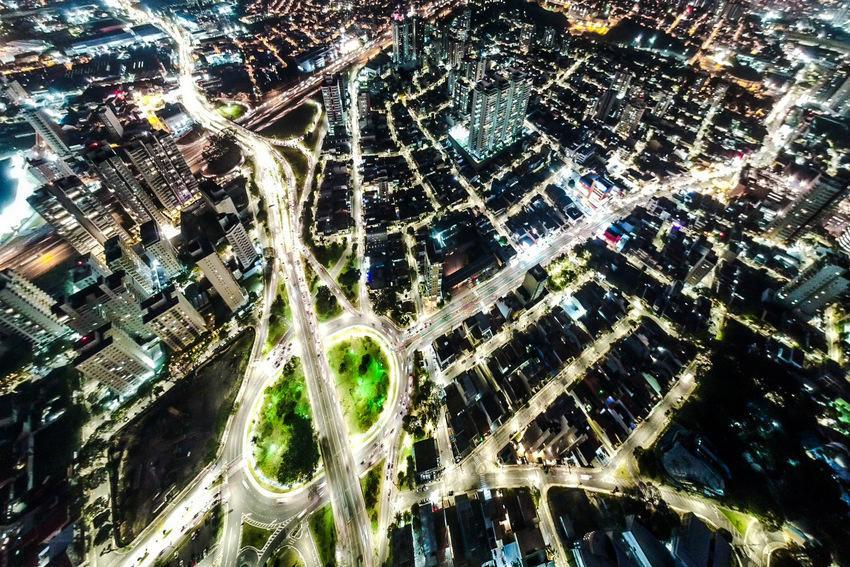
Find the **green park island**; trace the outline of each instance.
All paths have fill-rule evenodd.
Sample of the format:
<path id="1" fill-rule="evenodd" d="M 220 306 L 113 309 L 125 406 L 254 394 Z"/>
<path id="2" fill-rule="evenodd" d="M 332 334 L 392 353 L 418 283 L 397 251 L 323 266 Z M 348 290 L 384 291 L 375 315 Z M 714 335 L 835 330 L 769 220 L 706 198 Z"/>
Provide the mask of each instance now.
<path id="1" fill-rule="evenodd" d="M 282 488 L 308 481 L 317 469 L 320 455 L 312 420 L 312 415 L 302 366 L 299 357 L 293 357 L 283 368 L 279 376 L 265 391 L 256 411 L 250 435 L 253 469 L 264 483 Z"/>
<path id="2" fill-rule="evenodd" d="M 387 404 L 389 393 L 392 368 L 386 344 L 376 333 L 363 329 L 344 331 L 326 342 L 328 362 L 337 386 L 338 397 L 350 435 L 362 435 L 369 431 L 378 421 Z"/>

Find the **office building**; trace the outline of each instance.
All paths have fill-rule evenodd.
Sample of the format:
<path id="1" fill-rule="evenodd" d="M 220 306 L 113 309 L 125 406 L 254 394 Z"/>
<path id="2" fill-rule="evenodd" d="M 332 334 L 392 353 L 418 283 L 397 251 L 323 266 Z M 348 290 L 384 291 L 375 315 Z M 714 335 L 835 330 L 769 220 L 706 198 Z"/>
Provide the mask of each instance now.
<path id="1" fill-rule="evenodd" d="M 146 192 L 127 166 L 123 157 L 127 155 L 123 152 L 118 153 L 107 145 L 89 147 L 83 152 L 83 156 L 93 167 L 103 182 L 104 187 L 116 196 L 117 200 L 129 218 L 139 226 L 152 219 L 162 224 L 171 222 L 159 210 L 150 195 Z"/>
<path id="2" fill-rule="evenodd" d="M 392 56 L 393 64 L 399 67 L 408 68 L 414 68 L 419 62 L 421 43 L 420 35 L 422 26 L 418 19 L 414 16 L 407 15 L 397 12 L 392 15 L 392 37 L 393 41 L 392 52 Z"/>
<path id="3" fill-rule="evenodd" d="M 11 270 L 7 269 L 0 272 L 0 332 L 23 337 L 37 347 L 43 347 L 55 339 L 67 334 L 69 330 L 52 311 L 53 298 L 36 286 Z"/>
<path id="4" fill-rule="evenodd" d="M 247 270 L 253 267 L 256 261 L 258 255 L 252 241 L 244 227 L 237 216 L 233 214 L 221 214 L 218 218 L 221 227 L 239 263 L 243 270 Z"/>
<path id="5" fill-rule="evenodd" d="M 328 122 L 328 132 L 331 137 L 344 137 L 348 134 L 347 123 L 347 112 L 345 94 L 342 77 L 338 75 L 333 77 L 327 77 L 323 82 L 321 91 Z"/>
<path id="6" fill-rule="evenodd" d="M 621 114 L 616 130 L 617 135 L 624 139 L 627 139 L 632 136 L 639 126 L 646 109 L 646 103 L 640 99 L 626 103 Z"/>
<path id="7" fill-rule="evenodd" d="M 481 161 L 491 156 L 517 139 L 522 131 L 529 101 L 531 82 L 527 75 L 519 71 L 513 70 L 505 76 L 486 78 L 476 83 L 472 93 L 472 102 L 468 143 L 467 149 L 472 156 Z"/>
<path id="8" fill-rule="evenodd" d="M 202 196 L 209 206 L 219 214 L 238 214 L 235 204 L 225 188 L 210 180 L 204 183 L 199 187 Z"/>
<path id="9" fill-rule="evenodd" d="M 169 240 L 163 233 L 159 225 L 154 221 L 149 221 L 141 226 L 140 232 L 143 247 L 150 261 L 154 271 L 160 266 L 166 279 L 171 279 L 183 271 L 183 265 L 179 260 L 176 250 Z"/>
<path id="10" fill-rule="evenodd" d="M 145 264 L 134 250 L 115 237 L 106 242 L 104 249 L 107 265 L 113 272 L 124 271 L 134 283 L 135 290 L 141 297 L 148 297 L 154 290 L 153 282 L 149 267 Z"/>
<path id="11" fill-rule="evenodd" d="M 603 94 L 597 104 L 594 115 L 595 119 L 604 121 L 614 116 L 627 93 L 631 80 L 631 74 L 624 72 L 616 72 L 613 78 L 610 86 Z"/>
<path id="12" fill-rule="evenodd" d="M 228 268 L 224 264 L 207 240 L 197 240 L 189 244 L 189 251 L 193 259 L 209 281 L 212 286 L 231 311 L 234 311 L 245 303 L 246 298 L 240 287 Z"/>
<path id="13" fill-rule="evenodd" d="M 111 142 L 120 142 L 124 134 L 124 129 L 117 116 L 111 104 L 105 104 L 100 106 L 95 110 L 94 115 L 104 128 L 107 134 L 108 138 Z"/>
<path id="14" fill-rule="evenodd" d="M 172 214 L 183 206 L 192 201 L 198 196 L 198 184 L 189 167 L 179 150 L 171 134 L 161 130 L 154 130 L 135 137 L 125 148 L 130 159 L 162 206 Z"/>
<path id="15" fill-rule="evenodd" d="M 155 363 L 148 353 L 122 330 L 107 323 L 89 334 L 82 337 L 74 346 L 78 354 L 73 363 L 74 367 L 88 379 L 102 383 L 121 395 L 131 394 L 143 383 L 154 375 Z"/>
<path id="16" fill-rule="evenodd" d="M 778 293 L 778 298 L 781 304 L 790 309 L 794 309 L 807 316 L 812 316 L 821 309 L 834 302 L 845 293 L 850 285 L 850 276 L 845 268 L 827 260 L 825 261 L 817 262 L 798 275 L 795 279 L 784 286 Z"/>
<path id="17" fill-rule="evenodd" d="M 168 286 L 141 303 L 143 324 L 164 343 L 174 351 L 180 351 L 189 346 L 208 329 L 203 318 L 184 296 L 172 286 Z"/>
<path id="18" fill-rule="evenodd" d="M 65 133 L 59 125 L 58 126 L 43 108 L 24 110 L 22 114 L 25 120 L 32 126 L 36 133 L 38 138 L 42 140 L 51 150 L 61 158 L 70 157 L 73 153 L 69 146 L 67 138 Z"/>
<path id="19" fill-rule="evenodd" d="M 768 232 L 771 237 L 782 242 L 790 243 L 827 219 L 834 209 L 850 192 L 850 176 L 845 170 L 841 175 L 834 177 L 822 174 L 815 180 L 811 188 L 805 192 L 768 226 Z"/>
<path id="20" fill-rule="evenodd" d="M 544 293 L 548 276 L 547 272 L 538 264 L 528 270 L 525 275 L 522 286 L 518 290 L 518 298 L 523 305 L 527 305 L 536 301 Z"/>

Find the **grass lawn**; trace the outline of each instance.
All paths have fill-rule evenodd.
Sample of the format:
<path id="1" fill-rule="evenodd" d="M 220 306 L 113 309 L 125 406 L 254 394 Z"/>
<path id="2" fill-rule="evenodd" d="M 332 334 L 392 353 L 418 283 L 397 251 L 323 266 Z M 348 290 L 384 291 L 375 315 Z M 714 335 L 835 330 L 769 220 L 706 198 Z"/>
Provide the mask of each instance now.
<path id="1" fill-rule="evenodd" d="M 346 297 L 354 306 L 358 305 L 359 294 L 358 294 L 360 275 L 360 271 L 357 267 L 356 251 L 353 251 L 345 266 L 338 276 L 337 281 L 343 293 Z"/>
<path id="2" fill-rule="evenodd" d="M 247 523 L 243 523 L 240 541 L 240 547 L 253 547 L 258 550 L 261 550 L 265 545 L 273 532 L 270 530 L 264 528 L 260 528 Z"/>
<path id="3" fill-rule="evenodd" d="M 730 522 L 741 535 L 745 533 L 752 520 L 746 515 L 733 510 L 721 507 L 719 509 L 721 512 Z"/>
<path id="4" fill-rule="evenodd" d="M 321 322 L 325 322 L 337 316 L 342 313 L 342 307 L 336 297 L 327 286 L 322 285 L 317 289 L 315 305 L 317 318 Z"/>
<path id="5" fill-rule="evenodd" d="M 309 127 L 312 123 L 317 112 L 319 112 L 319 106 L 306 102 L 288 112 L 274 123 L 261 130 L 259 134 L 269 137 L 280 139 L 286 139 L 298 137 L 304 135 Z"/>
<path id="6" fill-rule="evenodd" d="M 300 193 L 304 185 L 308 171 L 309 165 L 308 158 L 301 151 L 296 148 L 284 146 L 277 146 L 276 148 L 283 158 L 288 162 L 292 169 L 296 180 L 296 190 Z"/>
<path id="7" fill-rule="evenodd" d="M 384 461 L 382 460 L 367 472 L 365 476 L 360 479 L 361 486 L 364 496 L 365 505 L 368 517 L 370 518 L 373 534 L 377 534 L 378 524 L 380 495 L 383 489 L 383 479 Z"/>
<path id="8" fill-rule="evenodd" d="M 295 357 L 284 368 L 280 378 L 265 391 L 263 400 L 258 413 L 256 425 L 252 439 L 253 455 L 259 470 L 266 477 L 282 484 L 290 484 L 309 479 L 318 467 L 319 451 L 313 428 L 311 413 L 303 371 L 299 358 Z"/>
<path id="9" fill-rule="evenodd" d="M 311 531 L 318 549 L 319 557 L 322 567 L 337 566 L 335 551 L 336 553 L 337 535 L 331 505 L 328 504 L 315 512 L 310 518 L 309 523 Z"/>
<path id="10" fill-rule="evenodd" d="M 247 111 L 243 105 L 236 103 L 226 103 L 218 106 L 217 111 L 223 116 L 231 120 L 236 120 L 242 117 Z"/>
<path id="11" fill-rule="evenodd" d="M 269 324 L 269 331 L 265 348 L 265 352 L 271 351 L 283 337 L 290 326 L 291 322 L 291 311 L 288 303 L 285 282 L 280 282 L 277 296 L 270 309 Z"/>
<path id="12" fill-rule="evenodd" d="M 328 358 L 331 369 L 334 374 L 344 415 L 349 423 L 349 429 L 352 434 L 362 434 L 369 430 L 378 420 L 386 404 L 389 385 L 389 370 L 388 357 L 379 341 L 368 334 L 344 339 L 331 345 L 328 351 Z"/>
<path id="13" fill-rule="evenodd" d="M 294 549 L 290 547 L 284 547 L 286 548 L 281 548 L 274 553 L 268 563 L 268 567 L 305 567 L 298 552 Z"/>

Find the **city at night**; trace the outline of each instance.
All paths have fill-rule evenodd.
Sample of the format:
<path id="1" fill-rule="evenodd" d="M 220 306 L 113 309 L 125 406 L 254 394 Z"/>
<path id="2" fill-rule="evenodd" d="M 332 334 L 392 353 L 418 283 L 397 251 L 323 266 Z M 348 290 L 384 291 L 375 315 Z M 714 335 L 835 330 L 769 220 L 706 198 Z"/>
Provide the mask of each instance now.
<path id="1" fill-rule="evenodd" d="M 850 567 L 850 0 L 0 0 L 0 567 Z"/>

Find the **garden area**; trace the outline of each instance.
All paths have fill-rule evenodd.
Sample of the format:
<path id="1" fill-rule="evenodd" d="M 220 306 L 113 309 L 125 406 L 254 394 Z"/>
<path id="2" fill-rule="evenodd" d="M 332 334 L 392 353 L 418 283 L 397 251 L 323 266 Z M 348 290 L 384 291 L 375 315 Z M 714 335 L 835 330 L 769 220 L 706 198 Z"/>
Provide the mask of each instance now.
<path id="1" fill-rule="evenodd" d="M 125 546 L 137 536 L 169 502 L 172 497 L 180 491 L 209 463 L 215 459 L 222 434 L 229 417 L 236 408 L 234 402 L 247 366 L 255 335 L 252 328 L 235 337 L 229 347 L 180 381 L 153 404 L 131 421 L 115 435 L 110 454 L 110 483 L 114 506 L 113 515 L 116 523 L 115 538 L 119 546 Z"/>
<path id="2" fill-rule="evenodd" d="M 316 292 L 316 312 L 318 320 L 322 322 L 329 320 L 342 313 L 342 308 L 339 303 L 338 299 L 333 294 L 327 286 L 321 285 Z"/>
<path id="3" fill-rule="evenodd" d="M 272 530 L 255 526 L 248 523 L 243 523 L 240 538 L 240 548 L 249 547 L 259 550 L 263 549 L 273 533 Z"/>
<path id="4" fill-rule="evenodd" d="M 258 132 L 258 133 L 263 136 L 284 140 L 303 136 L 311 125 L 320 109 L 318 105 L 306 100 L 302 104 L 288 112 L 278 120 Z"/>
<path id="5" fill-rule="evenodd" d="M 388 355 L 381 342 L 370 334 L 351 336 L 329 344 L 328 351 L 328 361 L 336 381 L 340 402 L 350 433 L 355 435 L 367 432 L 378 420 L 386 404 L 390 382 Z"/>
<path id="6" fill-rule="evenodd" d="M 269 331 L 267 341 L 265 348 L 266 352 L 272 350 L 283 337 L 290 326 L 291 322 L 291 311 L 288 302 L 285 283 L 281 282 L 278 288 L 278 292 L 276 297 L 270 308 L 269 323 Z"/>
<path id="7" fill-rule="evenodd" d="M 383 460 L 370 469 L 367 473 L 360 481 L 364 497 L 366 511 L 371 523 L 373 533 L 377 533 L 379 516 L 379 499 L 383 485 L 382 481 L 383 477 L 384 462 Z"/>
<path id="8" fill-rule="evenodd" d="M 581 252 L 579 255 L 569 252 L 558 257 L 545 267 L 548 274 L 547 287 L 551 292 L 558 292 L 563 290 L 578 279 L 581 275 L 587 271 L 587 266 L 589 255 L 587 252 Z"/>
<path id="9" fill-rule="evenodd" d="M 246 107 L 242 104 L 230 102 L 229 103 L 222 104 L 217 107 L 218 112 L 224 117 L 230 120 L 235 121 L 245 115 L 247 111 Z"/>
<path id="10" fill-rule="evenodd" d="M 296 191 L 300 194 L 305 182 L 309 167 L 309 162 L 307 156 L 297 148 L 285 146 L 277 146 L 276 148 L 284 160 L 289 164 L 293 171 L 295 177 L 296 187 Z"/>
<path id="11" fill-rule="evenodd" d="M 357 267 L 357 249 L 355 245 L 349 258 L 345 266 L 338 276 L 337 281 L 343 293 L 346 297 L 353 305 L 357 306 L 358 300 L 358 291 L 361 272 Z"/>
<path id="12" fill-rule="evenodd" d="M 325 567 L 334 567 L 337 565 L 336 556 L 337 534 L 331 505 L 329 503 L 315 512 L 310 518 L 309 525 L 312 533 L 318 550 L 321 565 Z"/>
<path id="13" fill-rule="evenodd" d="M 258 411 L 251 441 L 257 470 L 265 477 L 284 485 L 288 485 L 309 480 L 317 469 L 319 458 L 319 449 L 313 427 L 311 410 L 302 367 L 299 358 L 295 357 L 285 365 L 279 378 L 266 389 Z"/>

